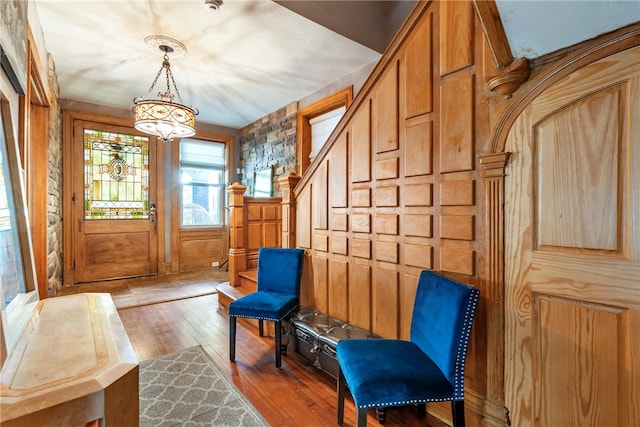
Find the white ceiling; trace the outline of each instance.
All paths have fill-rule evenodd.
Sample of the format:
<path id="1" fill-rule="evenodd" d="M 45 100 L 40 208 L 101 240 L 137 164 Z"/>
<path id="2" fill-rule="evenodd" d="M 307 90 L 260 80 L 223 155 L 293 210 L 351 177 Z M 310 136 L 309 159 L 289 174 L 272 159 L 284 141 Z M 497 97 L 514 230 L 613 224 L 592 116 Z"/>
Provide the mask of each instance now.
<path id="1" fill-rule="evenodd" d="M 212 13 L 205 10 L 203 0 L 34 0 L 46 46 L 54 59 L 62 98 L 130 109 L 134 98 L 146 94 L 161 65 L 162 52 L 149 50 L 142 40 L 149 35 L 158 34 L 175 38 L 186 45 L 188 52 L 184 57 L 170 57 L 173 72 L 183 102 L 199 109 L 198 122 L 240 128 L 294 101 L 302 99 L 351 73 L 370 66 L 380 58 L 381 44 L 387 43 L 412 6 L 413 1 L 314 1 L 226 0 L 219 11 Z M 537 57 L 640 20 L 640 1 L 606 0 L 564 1 L 496 0 L 514 56 Z M 335 32 L 291 11 L 306 13 Z M 152 95 L 166 88 L 166 84 L 159 81 Z"/>
<path id="2" fill-rule="evenodd" d="M 174 38 L 185 44 L 188 50 L 186 56 L 170 58 L 171 68 L 183 101 L 200 110 L 197 121 L 237 128 L 242 127 L 349 74 L 380 59 L 379 53 L 319 25 L 271 1 L 252 1 L 226 0 L 217 13 L 205 11 L 203 0 L 122 0 L 92 1 L 36 0 L 36 7 L 43 31 L 46 47 L 54 59 L 62 98 L 118 107 L 131 108 L 134 97 L 146 94 L 162 63 L 162 52 L 149 50 L 143 40 L 150 35 L 159 34 Z M 152 94 L 166 90 L 166 81 L 159 81 Z"/>

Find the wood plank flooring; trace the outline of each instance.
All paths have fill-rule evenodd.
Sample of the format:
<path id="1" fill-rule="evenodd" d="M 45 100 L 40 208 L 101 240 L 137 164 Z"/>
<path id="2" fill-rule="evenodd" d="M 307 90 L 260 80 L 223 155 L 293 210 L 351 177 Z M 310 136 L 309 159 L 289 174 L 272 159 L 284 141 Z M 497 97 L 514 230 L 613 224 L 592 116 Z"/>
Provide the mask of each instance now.
<path id="1" fill-rule="evenodd" d="M 217 295 L 213 294 L 121 309 L 119 313 L 133 347 L 140 361 L 159 356 L 174 353 L 198 345 L 204 348 L 223 371 L 272 426 L 336 426 L 336 384 L 333 378 L 315 368 L 305 359 L 290 349 L 282 359 L 282 369 L 275 369 L 273 338 L 258 336 L 257 328 L 251 323 L 242 319 L 238 321 L 236 352 L 236 363 L 229 362 L 228 321 L 226 310 L 218 305 Z M 422 426 L 441 427 L 446 425 L 431 417 L 418 418 L 415 408 L 388 408 L 385 426 Z M 355 426 L 355 410 L 352 400 L 348 397 L 345 404 L 344 426 Z M 160 291 L 170 282 L 180 287 L 181 281 L 172 276 L 157 279 Z M 97 285 L 82 285 L 82 292 L 109 292 L 108 287 Z M 374 411 L 369 410 L 368 426 L 379 426 Z M 211 280 L 206 274 L 202 280 Z M 143 282 L 149 287 L 148 279 Z"/>

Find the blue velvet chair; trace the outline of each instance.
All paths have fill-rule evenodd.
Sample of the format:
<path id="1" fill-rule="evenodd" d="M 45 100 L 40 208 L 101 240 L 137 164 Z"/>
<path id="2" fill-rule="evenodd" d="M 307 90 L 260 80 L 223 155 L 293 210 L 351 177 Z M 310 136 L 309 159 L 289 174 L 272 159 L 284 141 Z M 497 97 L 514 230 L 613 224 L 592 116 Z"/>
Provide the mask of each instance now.
<path id="1" fill-rule="evenodd" d="M 283 248 L 260 248 L 258 255 L 257 284 L 257 291 L 236 300 L 229 305 L 230 344 L 230 360 L 235 361 L 236 324 L 238 317 L 257 319 L 259 323 L 259 334 L 263 337 L 263 320 L 270 320 L 275 322 L 275 343 L 276 367 L 281 368 L 281 355 L 283 351 L 281 347 L 281 336 L 282 332 L 281 323 L 293 310 L 299 307 L 300 285 L 304 256 L 303 249 Z"/>
<path id="2" fill-rule="evenodd" d="M 345 389 L 348 385 L 357 409 L 357 427 L 366 427 L 367 408 L 381 409 L 392 406 L 418 405 L 423 408 L 427 402 L 452 401 L 453 427 L 464 427 L 464 369 L 469 337 L 479 294 L 477 288 L 463 284 L 426 269 L 421 273 L 416 293 L 410 332 L 410 341 L 387 339 L 342 340 L 337 344 L 337 357 L 339 365 L 338 384 L 338 424 L 343 425 Z"/>

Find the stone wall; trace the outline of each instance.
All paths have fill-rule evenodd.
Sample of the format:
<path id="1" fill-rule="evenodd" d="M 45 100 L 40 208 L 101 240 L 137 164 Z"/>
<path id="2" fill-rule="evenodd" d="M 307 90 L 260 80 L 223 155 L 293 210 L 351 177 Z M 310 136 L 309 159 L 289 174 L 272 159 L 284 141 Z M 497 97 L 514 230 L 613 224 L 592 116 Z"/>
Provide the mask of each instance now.
<path id="1" fill-rule="evenodd" d="M 254 182 L 254 171 L 273 168 L 273 196 L 281 196 L 281 191 L 277 181 L 278 177 L 296 172 L 296 127 L 298 107 L 298 103 L 294 102 L 264 117 L 241 129 L 240 136 L 240 155 L 241 183 L 247 187 L 247 196 L 252 194 Z"/>
<path id="2" fill-rule="evenodd" d="M 62 264 L 62 185 L 63 181 L 62 160 L 62 115 L 59 103 L 59 89 L 55 67 L 52 57 L 48 54 L 48 80 L 50 89 L 49 100 L 48 161 L 47 204 L 47 290 L 48 296 L 55 296 L 62 285 L 62 275 L 63 271 Z"/>

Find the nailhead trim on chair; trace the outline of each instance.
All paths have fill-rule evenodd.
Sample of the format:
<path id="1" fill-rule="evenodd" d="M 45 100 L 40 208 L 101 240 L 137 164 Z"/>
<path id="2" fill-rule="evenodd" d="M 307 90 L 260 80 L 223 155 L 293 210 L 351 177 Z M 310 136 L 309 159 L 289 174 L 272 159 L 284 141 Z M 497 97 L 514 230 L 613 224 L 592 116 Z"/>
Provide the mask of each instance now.
<path id="1" fill-rule="evenodd" d="M 470 318 L 470 313 L 476 305 L 479 297 L 479 291 L 475 288 L 472 292 L 472 296 L 466 309 L 465 318 L 463 326 L 463 336 L 458 348 L 456 360 L 456 373 L 454 379 L 454 393 L 452 398 L 419 399 L 363 405 L 357 405 L 358 408 L 385 407 L 390 406 L 401 406 L 433 402 L 464 401 L 464 378 L 465 358 L 462 358 L 462 366 L 458 365 L 461 358 L 460 355 L 466 353 L 470 337 L 472 322 L 472 318 Z"/>
<path id="2" fill-rule="evenodd" d="M 275 318 L 251 316 L 239 315 L 232 314 L 228 315 L 231 317 L 242 318 L 247 318 L 259 320 L 266 320 L 277 321 L 281 320 L 281 318 Z M 293 308 L 282 317 L 282 319 L 283 319 L 290 315 L 293 312 L 299 308 L 299 306 L 297 306 Z"/>

